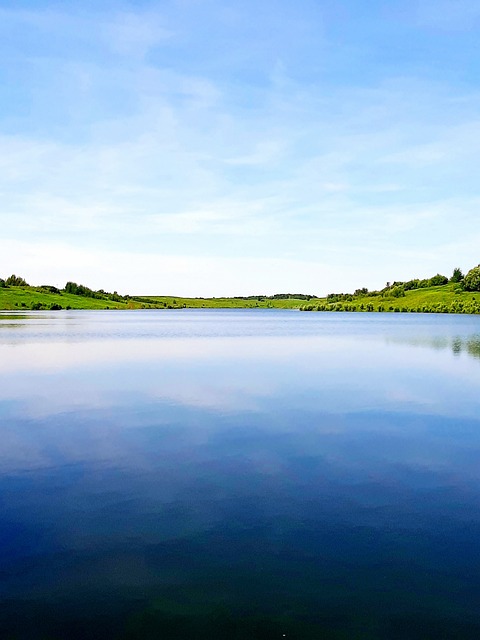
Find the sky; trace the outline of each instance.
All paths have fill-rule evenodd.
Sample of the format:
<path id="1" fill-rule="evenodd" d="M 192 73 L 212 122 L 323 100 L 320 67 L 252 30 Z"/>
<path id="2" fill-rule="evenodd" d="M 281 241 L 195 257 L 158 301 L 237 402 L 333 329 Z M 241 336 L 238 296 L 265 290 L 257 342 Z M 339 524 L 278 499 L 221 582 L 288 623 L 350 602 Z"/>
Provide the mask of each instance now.
<path id="1" fill-rule="evenodd" d="M 315 294 L 381 288 L 389 281 L 429 277 L 439 272 L 449 276 L 456 265 L 465 271 L 480 263 L 480 0 L 275 0 L 80 1 L 0 0 L 0 276 L 21 275 L 31 283 L 63 286 L 69 280 L 125 294 L 205 296 L 269 294 L 288 292 Z"/>

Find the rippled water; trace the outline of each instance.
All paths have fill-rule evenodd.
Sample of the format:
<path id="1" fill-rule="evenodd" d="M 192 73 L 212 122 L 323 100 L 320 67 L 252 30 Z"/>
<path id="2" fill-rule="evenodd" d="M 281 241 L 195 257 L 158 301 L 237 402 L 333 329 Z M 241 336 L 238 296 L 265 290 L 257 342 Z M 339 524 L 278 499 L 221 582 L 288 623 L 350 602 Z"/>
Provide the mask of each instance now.
<path id="1" fill-rule="evenodd" d="M 402 314 L 335 314 L 269 310 L 0 313 L 0 638 L 40 639 L 325 638 L 480 638 L 480 317 Z"/>

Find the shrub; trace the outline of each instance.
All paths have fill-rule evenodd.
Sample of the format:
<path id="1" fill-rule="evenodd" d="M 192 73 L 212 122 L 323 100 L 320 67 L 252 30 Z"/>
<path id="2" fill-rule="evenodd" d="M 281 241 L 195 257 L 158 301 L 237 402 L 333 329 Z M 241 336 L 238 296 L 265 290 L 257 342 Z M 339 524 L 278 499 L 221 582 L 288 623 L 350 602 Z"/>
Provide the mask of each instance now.
<path id="1" fill-rule="evenodd" d="M 429 286 L 437 286 L 444 285 L 448 283 L 448 278 L 445 276 L 440 274 L 436 274 L 436 275 L 429 279 Z"/>
<path id="2" fill-rule="evenodd" d="M 52 285 L 41 285 L 40 289 L 44 290 L 46 292 L 51 293 L 60 294 L 62 293 L 61 290 L 56 287 Z"/>
<path id="3" fill-rule="evenodd" d="M 405 291 L 403 287 L 404 286 L 395 286 L 390 290 L 390 294 L 394 297 L 397 298 L 401 297 L 405 297 Z"/>

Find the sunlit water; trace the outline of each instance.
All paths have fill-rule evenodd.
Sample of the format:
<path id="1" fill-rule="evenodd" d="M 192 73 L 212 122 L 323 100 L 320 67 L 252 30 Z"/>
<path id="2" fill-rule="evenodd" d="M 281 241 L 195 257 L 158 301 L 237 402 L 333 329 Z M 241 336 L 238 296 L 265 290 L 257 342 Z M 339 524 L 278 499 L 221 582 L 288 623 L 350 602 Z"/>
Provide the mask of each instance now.
<path id="1" fill-rule="evenodd" d="M 480 638 L 480 317 L 400 314 L 335 314 L 269 310 L 183 311 L 0 313 L 0 637 L 24 639 L 187 639 L 354 638 L 397 639 Z"/>

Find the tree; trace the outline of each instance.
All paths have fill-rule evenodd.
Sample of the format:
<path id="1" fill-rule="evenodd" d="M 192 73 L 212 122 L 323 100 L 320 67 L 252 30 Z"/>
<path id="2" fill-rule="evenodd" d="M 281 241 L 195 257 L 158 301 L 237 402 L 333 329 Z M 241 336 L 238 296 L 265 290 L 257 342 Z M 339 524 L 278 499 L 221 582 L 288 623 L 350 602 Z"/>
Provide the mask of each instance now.
<path id="1" fill-rule="evenodd" d="M 64 290 L 67 293 L 76 295 L 78 290 L 78 284 L 70 281 L 66 283 Z"/>
<path id="2" fill-rule="evenodd" d="M 463 280 L 464 276 L 464 275 L 459 267 L 455 267 L 457 268 L 454 268 L 453 273 L 450 279 L 450 282 L 455 283 L 461 282 Z"/>
<path id="3" fill-rule="evenodd" d="M 463 282 L 465 291 L 480 291 L 480 265 L 471 269 L 465 276 Z"/>
<path id="4" fill-rule="evenodd" d="M 21 277 L 19 277 L 14 274 L 13 274 L 7 278 L 6 283 L 7 286 L 17 286 L 21 287 L 25 286 L 29 286 L 27 282 Z"/>

